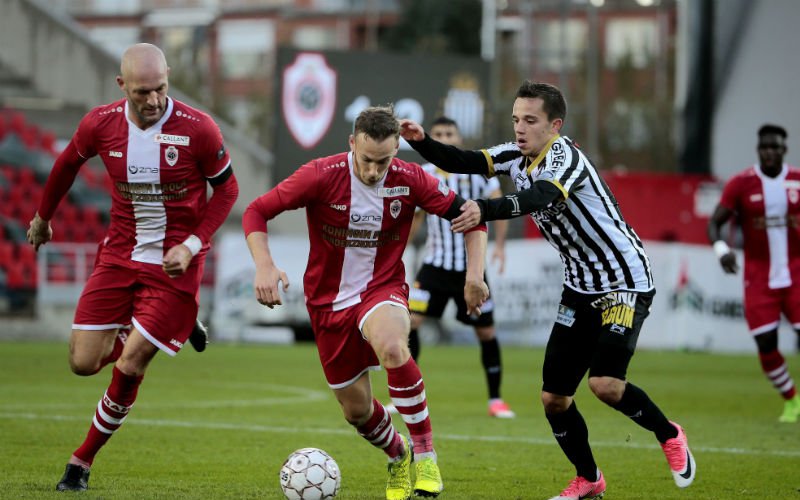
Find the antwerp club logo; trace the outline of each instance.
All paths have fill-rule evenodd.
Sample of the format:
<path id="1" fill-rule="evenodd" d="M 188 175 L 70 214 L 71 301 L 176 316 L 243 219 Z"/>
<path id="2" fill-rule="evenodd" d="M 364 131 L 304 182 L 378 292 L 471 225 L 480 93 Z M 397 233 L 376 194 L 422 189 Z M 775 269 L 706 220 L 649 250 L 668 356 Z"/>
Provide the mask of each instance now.
<path id="1" fill-rule="evenodd" d="M 282 109 L 284 118 L 294 139 L 305 149 L 311 149 L 318 143 L 329 129 L 334 115 L 336 100 L 336 86 L 337 76 L 335 71 L 329 67 L 323 55 L 314 53 L 299 53 L 293 63 L 285 68 L 282 79 Z"/>

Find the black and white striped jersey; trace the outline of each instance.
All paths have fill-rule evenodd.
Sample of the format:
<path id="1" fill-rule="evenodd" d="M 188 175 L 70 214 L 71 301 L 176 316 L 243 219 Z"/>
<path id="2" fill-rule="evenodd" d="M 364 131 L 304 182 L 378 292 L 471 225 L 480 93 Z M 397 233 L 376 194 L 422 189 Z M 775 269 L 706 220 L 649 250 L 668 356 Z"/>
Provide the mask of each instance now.
<path id="1" fill-rule="evenodd" d="M 590 293 L 618 290 L 648 291 L 654 288 L 651 266 L 640 239 L 624 219 L 614 196 L 589 159 L 566 136 L 555 136 L 535 160 L 525 157 L 515 143 L 508 143 L 481 150 L 487 162 L 490 175 L 509 175 L 519 191 L 530 188 L 535 181 L 550 181 L 562 191 L 563 197 L 530 215 L 543 235 L 559 252 L 565 267 L 565 284 L 576 291 Z"/>
<path id="2" fill-rule="evenodd" d="M 466 271 L 466 255 L 463 233 L 452 233 L 450 221 L 435 215 L 426 214 L 427 233 L 423 263 L 447 270 L 456 271 Z M 427 163 L 421 168 L 438 179 L 452 190 L 465 199 L 488 198 L 492 193 L 500 188 L 500 182 L 495 178 L 488 179 L 481 175 L 476 175 L 448 173 L 440 169 L 431 163 Z"/>

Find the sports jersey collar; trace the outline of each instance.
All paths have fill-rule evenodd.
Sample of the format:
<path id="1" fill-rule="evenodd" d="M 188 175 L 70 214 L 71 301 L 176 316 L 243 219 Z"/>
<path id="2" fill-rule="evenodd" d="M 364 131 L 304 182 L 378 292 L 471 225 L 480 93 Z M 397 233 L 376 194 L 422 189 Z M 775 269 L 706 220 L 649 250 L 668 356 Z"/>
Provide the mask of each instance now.
<path id="1" fill-rule="evenodd" d="M 124 112 L 125 118 L 129 125 L 129 128 L 134 130 L 137 133 L 141 135 L 148 135 L 156 131 L 160 131 L 162 126 L 171 115 L 173 108 L 173 101 L 168 95 L 166 99 L 167 103 L 166 109 L 161 119 L 151 126 L 144 130 L 140 128 L 130 119 L 128 114 L 129 108 L 129 103 L 127 99 L 125 101 L 125 105 Z"/>
<path id="2" fill-rule="evenodd" d="M 788 173 L 788 167 L 787 163 L 783 163 L 780 172 L 777 176 L 773 177 L 768 176 L 762 172 L 760 163 L 756 163 L 754 166 L 754 169 L 757 176 L 763 180 L 783 180 Z"/>
<path id="3" fill-rule="evenodd" d="M 553 138 L 550 139 L 542 149 L 535 159 L 530 163 L 527 169 L 527 173 L 530 174 L 533 169 L 535 169 L 544 158 L 547 154 L 551 147 L 554 142 L 561 137 L 560 134 L 556 134 Z"/>

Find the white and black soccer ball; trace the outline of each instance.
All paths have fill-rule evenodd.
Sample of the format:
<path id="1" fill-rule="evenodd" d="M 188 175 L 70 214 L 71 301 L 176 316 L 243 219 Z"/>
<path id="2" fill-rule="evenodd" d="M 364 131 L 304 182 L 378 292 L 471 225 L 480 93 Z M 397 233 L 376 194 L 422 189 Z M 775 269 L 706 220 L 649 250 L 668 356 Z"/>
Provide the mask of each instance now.
<path id="1" fill-rule="evenodd" d="M 339 468 L 334 459 L 323 450 L 315 448 L 304 448 L 294 451 L 287 459 L 280 470 L 280 486 L 286 498 L 292 500 L 316 500 L 331 499 L 335 497 L 339 491 L 341 480 Z"/>

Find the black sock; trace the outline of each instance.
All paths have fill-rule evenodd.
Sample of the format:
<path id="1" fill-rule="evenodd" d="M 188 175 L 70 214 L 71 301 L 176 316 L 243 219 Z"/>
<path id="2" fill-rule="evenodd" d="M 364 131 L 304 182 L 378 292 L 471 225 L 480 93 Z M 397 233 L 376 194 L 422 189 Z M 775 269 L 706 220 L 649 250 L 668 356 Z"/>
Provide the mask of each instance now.
<path id="1" fill-rule="evenodd" d="M 565 412 L 554 414 L 546 414 L 555 438 L 569 460 L 575 467 L 578 475 L 588 480 L 597 481 L 597 466 L 594 460 L 588 439 L 588 428 L 574 401 Z"/>
<path id="2" fill-rule="evenodd" d="M 412 357 L 416 362 L 419 358 L 420 350 L 420 345 L 418 329 L 411 329 L 409 335 L 409 349 Z"/>
<path id="3" fill-rule="evenodd" d="M 500 386 L 502 374 L 502 368 L 500 354 L 499 344 L 496 337 L 489 340 L 480 342 L 481 352 L 481 360 L 486 376 L 489 398 L 494 399 L 500 398 Z"/>
<path id="4" fill-rule="evenodd" d="M 630 418 L 636 423 L 642 427 L 655 433 L 659 442 L 664 443 L 669 439 L 677 436 L 677 429 L 670 423 L 666 417 L 645 392 L 628 381 L 624 394 L 619 402 L 611 406 Z"/>

